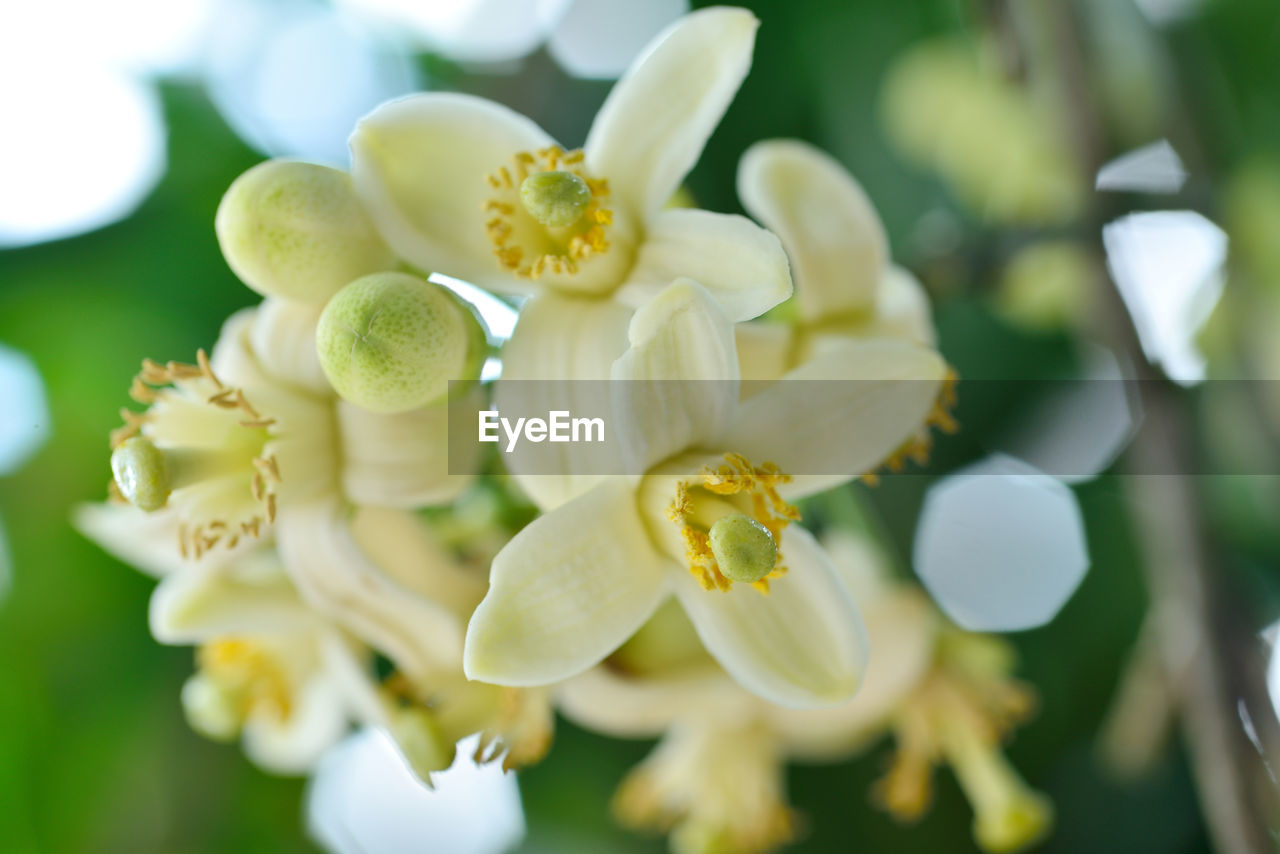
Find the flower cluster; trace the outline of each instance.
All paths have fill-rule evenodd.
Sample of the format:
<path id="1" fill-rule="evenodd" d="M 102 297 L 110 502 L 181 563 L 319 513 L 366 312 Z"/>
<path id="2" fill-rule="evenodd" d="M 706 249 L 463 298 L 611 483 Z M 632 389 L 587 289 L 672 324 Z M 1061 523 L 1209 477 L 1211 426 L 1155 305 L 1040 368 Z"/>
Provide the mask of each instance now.
<path id="1" fill-rule="evenodd" d="M 936 350 L 926 293 L 908 272 L 891 264 L 884 230 L 864 193 L 836 161 L 802 142 L 760 142 L 742 157 L 738 192 L 753 220 L 670 203 L 748 71 L 758 22 L 746 11 L 714 7 L 689 15 L 658 37 L 609 95 L 580 150 L 563 147 L 530 120 L 482 98 L 431 92 L 382 105 L 355 127 L 350 173 L 294 161 L 267 161 L 235 181 L 217 213 L 216 234 L 229 267 L 265 300 L 229 319 L 215 345 L 187 362 L 143 362 L 112 443 L 111 500 L 80 508 L 78 526 L 114 554 L 159 577 L 150 617 L 158 641 L 196 646 L 195 672 L 181 694 L 191 725 L 213 738 L 239 739 L 253 760 L 276 771 L 304 772 L 353 725 L 385 727 L 422 779 L 453 763 L 458 740 L 480 733 L 475 759 L 516 767 L 539 760 L 550 747 L 554 706 L 581 723 L 617 735 L 664 735 L 658 750 L 621 786 L 616 809 L 624 823 L 669 829 L 679 851 L 767 851 L 794 838 L 797 823 L 783 796 L 782 760 L 841 757 L 882 730 L 897 732 L 901 756 L 878 792 L 895 815 L 916 815 L 927 801 L 927 768 L 947 759 L 977 805 L 976 838 L 992 851 L 1012 850 L 1039 836 L 1049 808 L 1012 776 L 996 749 L 1029 702 L 998 645 L 950 630 L 914 586 L 881 577 L 864 541 L 822 543 L 808 531 L 800 500 L 927 456 L 931 429 L 952 430 L 953 376 Z M 495 462 L 449 453 L 449 419 L 518 392 L 549 412 L 581 381 L 606 381 L 629 473 L 603 470 L 571 445 L 553 472 L 498 471 Z M 522 300 L 514 333 L 496 353 L 476 309 L 430 276 L 432 272 Z M 502 372 L 480 383 L 481 365 L 496 354 Z"/>

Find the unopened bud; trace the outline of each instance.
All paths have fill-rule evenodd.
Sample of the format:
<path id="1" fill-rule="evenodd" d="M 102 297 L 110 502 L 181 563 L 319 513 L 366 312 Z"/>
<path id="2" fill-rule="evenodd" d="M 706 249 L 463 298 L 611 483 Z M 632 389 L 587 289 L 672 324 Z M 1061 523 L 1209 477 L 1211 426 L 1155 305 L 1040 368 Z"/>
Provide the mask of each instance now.
<path id="1" fill-rule="evenodd" d="M 262 294 L 296 301 L 322 304 L 346 284 L 366 274 L 394 268 L 396 260 L 375 229 L 355 193 L 350 177 L 344 172 L 327 167 L 295 161 L 275 160 L 260 164 L 240 176 L 226 192 L 217 211 L 215 227 L 222 252 L 232 270 L 249 287 Z"/>
<path id="2" fill-rule="evenodd" d="M 487 339 L 479 320 L 467 305 L 448 290 L 408 274 L 388 272 L 370 275 L 348 284 L 332 298 L 321 315 L 316 334 L 317 351 L 323 371 L 336 392 L 350 402 L 374 412 L 393 413 L 414 409 L 443 399 L 448 393 L 450 380 L 474 380 L 484 360 Z"/>

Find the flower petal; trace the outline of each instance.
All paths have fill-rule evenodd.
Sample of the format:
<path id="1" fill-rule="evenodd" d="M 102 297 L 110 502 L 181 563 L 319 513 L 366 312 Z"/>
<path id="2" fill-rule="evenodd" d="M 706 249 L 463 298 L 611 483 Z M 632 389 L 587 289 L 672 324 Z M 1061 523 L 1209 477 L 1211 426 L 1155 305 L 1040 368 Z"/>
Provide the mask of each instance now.
<path id="1" fill-rule="evenodd" d="M 584 418 L 608 403 L 605 393 L 612 363 L 626 350 L 631 310 L 613 300 L 571 297 L 547 291 L 536 294 L 524 306 L 512 335 L 502 350 L 503 373 L 495 386 L 494 407 L 501 412 L 542 415 L 560 409 Z M 550 510 L 585 492 L 599 482 L 602 472 L 621 471 L 610 455 L 617 450 L 612 446 L 582 443 L 538 444 L 535 465 L 522 467 L 520 454 L 508 455 L 506 462 L 521 487 L 542 510 Z"/>
<path id="2" fill-rule="evenodd" d="M 129 504 L 104 502 L 79 504 L 73 511 L 72 525 L 83 535 L 94 542 L 111 556 L 149 575 L 163 577 L 182 570 L 192 563 L 181 557 L 178 546 L 178 518 L 171 508 L 147 513 Z"/>
<path id="3" fill-rule="evenodd" d="M 934 659 L 938 624 L 937 613 L 917 588 L 901 585 L 875 602 L 864 605 L 869 647 L 868 665 L 863 683 L 851 701 L 843 705 L 825 709 L 798 710 L 769 706 L 766 711 L 773 727 L 787 745 L 788 754 L 798 758 L 829 761 L 857 750 L 882 734 L 882 728 L 890 715 L 923 679 Z"/>
<path id="4" fill-rule="evenodd" d="M 432 531 L 416 513 L 404 510 L 370 507 L 363 507 L 356 510 L 351 522 L 354 535 L 374 563 L 396 582 L 419 597 L 439 604 L 460 617 L 468 617 L 483 597 L 486 589 L 487 569 L 474 570 L 464 566 L 433 536 Z"/>
<path id="5" fill-rule="evenodd" d="M 628 473 L 641 474 L 660 461 L 693 447 L 712 447 L 727 428 L 734 413 L 738 395 L 738 367 L 733 326 L 707 291 L 689 278 L 675 281 L 635 314 L 629 328 L 630 348 L 612 365 L 613 424 L 625 454 Z"/>
<path id="6" fill-rule="evenodd" d="M 595 119 L 584 148 L 590 173 L 608 180 L 612 191 L 639 221 L 663 207 L 696 162 L 706 142 L 738 90 L 749 69 L 758 20 L 747 10 L 717 7 L 684 16 L 656 38 L 613 89 Z"/>
<path id="7" fill-rule="evenodd" d="M 381 414 L 338 400 L 336 410 L 343 460 L 342 481 L 344 494 L 354 503 L 388 507 L 411 508 L 448 503 L 472 482 L 470 474 L 450 474 L 450 444 L 447 440 L 452 405 L 436 405 L 394 414 Z M 467 398 L 473 404 L 477 398 Z"/>
<path id="8" fill-rule="evenodd" d="M 619 673 L 606 665 L 593 668 L 561 684 L 556 691 L 557 709 L 572 721 L 599 733 L 620 737 L 653 737 L 663 734 L 674 722 L 702 719 L 726 720 L 754 704 L 748 703 L 742 689 L 715 665 L 680 670 L 658 676 L 635 676 Z"/>
<path id="9" fill-rule="evenodd" d="M 269 634 L 305 629 L 315 623 L 317 616 L 304 605 L 283 571 L 272 549 L 259 549 L 233 561 L 203 561 L 164 578 L 152 594 L 149 610 L 151 632 L 158 642 L 169 644 L 194 644 L 220 635 Z"/>
<path id="10" fill-rule="evenodd" d="M 874 324 L 876 335 L 891 335 L 929 347 L 935 346 L 936 338 L 928 295 L 919 281 L 911 272 L 897 265 L 891 265 L 882 278 L 877 294 Z"/>
<path id="11" fill-rule="evenodd" d="M 888 242 L 882 223 L 861 187 L 837 161 L 814 147 L 798 141 L 774 140 L 754 144 L 740 160 L 737 191 L 744 206 L 754 217 L 780 237 L 791 259 L 798 307 L 802 320 L 817 320 L 856 312 L 872 304 L 888 258 Z"/>
<path id="12" fill-rule="evenodd" d="M 466 638 L 464 668 L 468 678 L 505 685 L 539 685 L 557 682 L 587 669 L 615 649 L 642 625 L 668 593 L 670 564 L 656 554 L 635 508 L 634 492 L 619 479 L 611 480 L 536 520 L 515 536 L 493 561 L 489 592 L 471 619 Z"/>
<path id="13" fill-rule="evenodd" d="M 349 522 L 338 501 L 331 499 L 281 509 L 277 522 L 278 548 L 286 569 L 304 599 L 311 606 L 341 624 L 392 659 L 412 679 L 420 679 L 437 669 L 454 667 L 461 650 L 462 628 L 459 618 L 444 607 L 406 588 L 373 562 L 354 537 Z"/>
<path id="14" fill-rule="evenodd" d="M 922 428 L 937 399 L 947 366 L 935 351 L 891 339 L 850 341 L 804 364 L 739 406 L 737 420 L 725 438 L 725 447 L 753 459 L 774 462 L 794 479 L 781 490 L 788 496 L 799 497 L 830 488 L 872 470 Z"/>
<path id="15" fill-rule="evenodd" d="M 825 554 L 810 534 L 795 524 L 785 530 L 779 546 L 789 572 L 772 582 L 768 595 L 742 583 L 725 592 L 704 590 L 690 573 L 680 573 L 675 591 L 707 649 L 739 684 L 768 701 L 792 708 L 817 708 L 846 702 L 857 690 L 867 663 L 867 638 L 860 616 Z"/>
<path id="16" fill-rule="evenodd" d="M 348 729 L 348 713 L 336 686 L 318 672 L 301 685 L 293 696 L 294 706 L 286 719 L 281 720 L 274 714 L 251 715 L 245 722 L 242 738 L 242 745 L 247 756 L 260 767 L 277 774 L 304 774 L 311 770 L 327 750 L 341 739 Z"/>
<path id="17" fill-rule="evenodd" d="M 619 299 L 637 306 L 680 276 L 694 279 L 711 293 L 734 322 L 753 319 L 791 296 L 792 286 L 787 257 L 777 237 L 744 217 L 689 209 L 673 209 L 660 212 L 651 219 L 635 265 L 618 294 Z"/>
<path id="18" fill-rule="evenodd" d="M 529 285 L 507 274 L 493 256 L 493 249 L 484 227 L 484 204 L 492 194 L 485 177 L 510 163 L 514 154 L 551 146 L 552 139 L 532 121 L 500 105 L 480 98 L 452 93 L 429 93 L 386 102 L 359 122 L 350 140 L 355 186 L 382 235 L 396 252 L 425 271 L 439 271 L 496 290 L 524 290 Z"/>
<path id="19" fill-rule="evenodd" d="M 321 368 L 315 344 L 316 327 L 323 304 L 318 305 L 293 302 L 276 298 L 266 298 L 258 308 L 249 331 L 249 344 L 265 371 L 275 378 L 320 395 L 332 395 L 333 391 Z"/>

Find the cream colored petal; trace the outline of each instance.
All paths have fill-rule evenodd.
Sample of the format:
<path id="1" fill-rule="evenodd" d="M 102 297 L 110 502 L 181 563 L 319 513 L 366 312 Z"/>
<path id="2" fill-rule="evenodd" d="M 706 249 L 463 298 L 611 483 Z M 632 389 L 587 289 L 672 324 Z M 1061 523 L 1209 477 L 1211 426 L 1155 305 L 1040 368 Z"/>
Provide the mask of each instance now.
<path id="1" fill-rule="evenodd" d="M 615 362 L 611 371 L 614 427 L 620 438 L 628 473 L 641 474 L 659 462 L 693 447 L 714 447 L 733 417 L 738 397 L 738 366 L 732 324 L 711 295 L 697 283 L 683 278 L 672 283 L 635 314 L 629 327 L 630 348 Z"/>
<path id="2" fill-rule="evenodd" d="M 744 206 L 754 217 L 780 237 L 791 258 L 800 318 L 810 321 L 852 313 L 871 306 L 888 259 L 888 242 L 882 223 L 861 187 L 837 161 L 814 147 L 796 140 L 773 140 L 754 144 L 740 160 L 737 191 Z"/>
<path id="3" fill-rule="evenodd" d="M 503 376 L 495 385 L 494 406 L 500 413 L 544 416 L 554 410 L 567 411 L 578 417 L 593 417 L 598 412 L 607 413 L 610 370 L 614 361 L 627 349 L 631 310 L 614 300 L 563 296 L 548 291 L 536 294 L 524 306 L 512 335 L 502 350 Z M 523 446 L 538 454 L 526 466 L 518 452 L 504 460 L 520 485 L 540 508 L 547 511 L 586 491 L 599 482 L 602 472 L 621 472 L 615 444 L 562 443 Z"/>
<path id="4" fill-rule="evenodd" d="M 404 588 L 421 597 L 438 603 L 463 619 L 468 618 L 486 591 L 487 571 L 463 567 L 456 558 L 432 536 L 431 528 L 416 514 L 410 511 L 363 506 L 356 511 L 351 524 L 357 541 L 379 567 Z"/>
<path id="5" fill-rule="evenodd" d="M 937 352 L 888 338 L 865 341 L 853 341 L 799 367 L 739 407 L 738 418 L 725 440 L 725 447 L 750 459 L 772 461 L 795 479 L 783 489 L 784 494 L 799 498 L 847 481 L 873 469 L 922 428 L 937 399 L 947 367 Z"/>
<path id="6" fill-rule="evenodd" d="M 869 659 L 863 684 L 850 702 L 833 708 L 807 710 L 787 709 L 771 706 L 765 709 L 773 727 L 786 744 L 789 755 L 802 759 L 830 761 L 863 748 L 881 735 L 892 713 L 922 681 L 934 661 L 938 623 L 937 613 L 920 590 L 903 585 L 876 602 L 863 608 L 869 641 Z"/>
<path id="7" fill-rule="evenodd" d="M 258 307 L 240 309 L 227 318 L 209 355 L 213 372 L 225 383 L 238 386 L 268 384 L 267 376 L 250 342 L 250 332 L 259 311 Z"/>
<path id="8" fill-rule="evenodd" d="M 316 350 L 315 337 L 317 322 L 324 304 L 306 304 L 268 297 L 258 308 L 249 331 L 249 344 L 265 371 L 275 378 L 319 395 L 333 395 L 332 390 L 320 366 Z"/>
<path id="9" fill-rule="evenodd" d="M 615 478 L 527 525 L 497 556 L 492 565 L 489 592 L 472 617 L 467 634 L 463 667 L 469 679 L 519 686 L 550 684 L 580 673 L 606 656 L 638 629 L 668 593 L 671 565 L 655 552 L 635 508 L 635 498 L 630 488 Z"/>
<path id="10" fill-rule="evenodd" d="M 152 635 L 163 644 L 195 644 L 218 636 L 246 634 L 269 634 L 302 630 L 315 625 L 318 616 L 303 604 L 295 589 L 283 572 L 272 549 L 259 549 L 233 561 L 202 562 L 164 578 L 154 591 L 150 600 L 149 617 Z"/>
<path id="11" fill-rule="evenodd" d="M 616 85 L 596 117 L 584 147 L 590 172 L 608 180 L 616 199 L 641 220 L 664 206 L 697 160 L 707 140 L 725 112 L 749 70 L 758 20 L 747 10 L 717 7 L 688 14 L 658 36 Z"/>
<path id="12" fill-rule="evenodd" d="M 408 589 L 372 561 L 353 536 L 349 519 L 337 500 L 331 499 L 282 509 L 276 525 L 280 558 L 305 601 L 389 657 L 412 679 L 426 678 L 433 670 L 455 667 L 461 651 L 462 629 L 460 619 L 443 606 Z"/>
<path id="13" fill-rule="evenodd" d="M 618 737 L 653 737 L 663 734 L 674 722 L 711 718 L 723 723 L 745 712 L 754 712 L 758 703 L 720 669 L 714 666 L 680 670 L 659 676 L 628 676 L 603 664 L 564 682 L 556 690 L 557 708 L 574 723 L 600 733 Z"/>
<path id="14" fill-rule="evenodd" d="M 915 276 L 904 268 L 892 264 L 882 278 L 878 290 L 873 324 L 877 335 L 890 335 L 931 347 L 936 345 L 936 337 L 928 294 Z"/>
<path id="15" fill-rule="evenodd" d="M 673 209 L 660 212 L 651 219 L 635 265 L 618 295 L 618 299 L 638 306 L 677 278 L 686 277 L 697 281 L 715 297 L 731 320 L 742 321 L 756 317 L 785 300 L 791 295 L 792 287 L 787 257 L 777 237 L 743 217 L 690 209 Z"/>
<path id="16" fill-rule="evenodd" d="M 130 504 L 103 502 L 76 505 L 72 514 L 72 525 L 83 535 L 93 541 L 114 558 L 152 576 L 163 577 L 192 565 L 181 557 L 178 542 L 178 519 L 171 509 L 164 509 L 151 513 L 146 513 Z"/>
<path id="17" fill-rule="evenodd" d="M 279 774 L 304 774 L 310 771 L 323 754 L 347 732 L 349 721 L 343 698 L 332 683 L 318 671 L 294 693 L 291 713 L 284 721 L 272 714 L 253 715 L 245 723 L 242 736 L 242 745 L 247 756 L 261 768 Z"/>
<path id="18" fill-rule="evenodd" d="M 844 703 L 856 692 L 866 667 L 867 647 L 866 633 L 858 612 L 827 558 L 810 534 L 794 524 L 781 535 L 780 552 L 789 572 L 773 581 L 767 595 L 746 584 L 737 584 L 729 591 L 704 590 L 690 573 L 680 573 L 676 593 L 708 650 L 740 685 L 764 699 L 790 708 L 816 708 Z"/>
<path id="19" fill-rule="evenodd" d="M 387 102 L 359 121 L 350 142 L 353 160 L 352 175 L 358 192 L 386 241 L 402 256 L 423 270 L 444 273 L 496 290 L 527 290 L 528 281 L 521 282 L 506 273 L 496 260 L 485 227 L 484 206 L 493 193 L 485 177 L 510 164 L 515 153 L 546 148 L 554 141 L 530 120 L 498 104 L 480 98 L 452 93 L 427 93 Z"/>
<path id="20" fill-rule="evenodd" d="M 450 405 L 437 405 L 395 414 L 374 413 L 341 400 L 337 402 L 336 413 L 342 452 L 342 480 L 344 495 L 354 503 L 388 507 L 412 508 L 443 504 L 452 500 L 471 483 L 469 443 L 456 442 L 456 457 L 452 462 L 459 473 L 451 475 L 449 431 L 451 414 L 471 425 L 476 421 L 473 413 L 469 419 L 463 413 L 476 411 L 474 396 Z"/>

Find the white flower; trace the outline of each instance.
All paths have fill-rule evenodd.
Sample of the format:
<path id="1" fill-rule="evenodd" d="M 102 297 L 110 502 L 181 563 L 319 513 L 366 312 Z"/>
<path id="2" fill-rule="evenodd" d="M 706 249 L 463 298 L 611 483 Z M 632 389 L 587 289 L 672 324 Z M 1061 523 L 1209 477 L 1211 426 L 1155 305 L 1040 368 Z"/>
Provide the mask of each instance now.
<path id="1" fill-rule="evenodd" d="M 936 345 L 928 295 L 910 272 L 890 262 L 887 236 L 878 215 L 860 185 L 837 161 L 817 148 L 796 140 L 772 140 L 753 144 L 740 161 L 737 182 L 741 202 L 752 215 L 779 236 L 790 259 L 797 292 L 780 313 L 788 322 L 739 323 L 736 333 L 743 378 L 767 383 L 811 361 L 832 357 L 862 342 L 878 339 L 909 341 L 928 348 Z M 919 430 L 883 461 L 889 471 L 901 471 L 907 458 L 923 464 L 931 446 L 930 426 L 952 433 L 958 426 L 947 410 L 954 404 L 954 375 L 950 375 L 936 406 Z"/>
<path id="2" fill-rule="evenodd" d="M 350 722 L 389 730 L 410 766 L 424 780 L 453 761 L 453 744 L 470 735 L 478 736 L 477 761 L 503 760 L 504 767 L 516 767 L 539 760 L 550 745 L 552 722 L 547 691 L 505 688 L 465 681 L 456 647 L 425 647 L 411 663 L 428 662 L 413 676 L 397 662 L 395 673 L 380 682 L 374 675 L 373 649 L 351 627 L 365 625 L 359 613 L 327 616 L 302 600 L 268 535 L 236 550 L 211 549 L 196 560 L 181 557 L 172 546 L 179 523 L 174 507 L 147 514 L 133 507 L 109 503 L 83 506 L 77 511 L 76 526 L 121 559 L 140 562 L 162 579 L 151 599 L 151 631 L 160 642 L 198 645 L 196 674 L 183 689 L 183 703 L 194 729 L 223 741 L 240 735 L 247 754 L 267 769 L 288 774 L 308 770 L 325 749 L 347 732 Z M 363 564 L 405 584 L 401 598 L 431 596 L 456 625 L 463 622 L 481 596 L 481 582 L 440 548 L 421 519 L 390 508 L 362 508 L 349 519 L 346 531 Z M 414 603 L 406 602 L 404 612 L 413 613 Z"/>
<path id="3" fill-rule="evenodd" d="M 732 324 L 709 294 L 695 282 L 678 280 L 633 316 L 628 351 L 613 363 L 615 423 L 627 426 L 640 477 L 614 476 L 539 518 L 518 534 L 493 561 L 489 592 L 469 623 L 464 662 L 468 677 L 508 685 L 541 685 L 565 679 L 597 663 L 637 630 L 672 592 L 685 609 L 710 653 L 747 689 L 786 706 L 821 706 L 843 702 L 858 688 L 866 647 L 855 607 L 813 538 L 793 522 L 799 515 L 783 496 L 801 496 L 854 477 L 873 467 L 922 424 L 932 407 L 946 368 L 934 352 L 892 340 L 859 344 L 856 362 L 816 360 L 743 404 L 738 401 L 738 371 Z M 768 532 L 777 553 L 744 583 L 732 583 L 742 569 L 759 569 L 755 556 L 740 567 L 716 550 L 713 530 L 725 520 L 744 516 Z M 823 385 L 819 394 L 804 380 L 861 379 Z"/>
<path id="4" fill-rule="evenodd" d="M 792 323 L 781 326 L 766 323 L 742 325 L 738 329 L 744 364 L 744 375 L 754 379 L 771 379 L 827 350 L 855 339 L 893 337 L 933 347 L 935 340 L 928 298 L 918 281 L 908 271 L 891 263 L 885 229 L 863 189 L 841 164 L 817 148 L 797 140 L 772 140 L 753 144 L 740 161 L 737 180 L 739 197 L 747 211 L 779 237 L 789 256 L 796 285 Z"/>
<path id="5" fill-rule="evenodd" d="M 741 216 L 665 207 L 694 163 L 749 69 L 758 21 L 745 9 L 711 8 L 687 15 L 658 36 L 616 86 L 595 118 L 582 150 L 565 151 L 532 121 L 494 102 L 458 94 L 429 93 L 389 102 L 360 122 L 351 140 L 354 184 L 381 233 L 393 249 L 418 268 L 441 272 L 499 292 L 534 292 L 503 354 L 503 380 L 606 380 L 609 365 L 625 348 L 629 313 L 681 275 L 699 280 L 734 321 L 756 317 L 792 293 L 786 257 L 776 237 Z M 521 482 L 543 507 L 561 503 L 580 490 L 548 492 L 544 482 Z"/>
<path id="6" fill-rule="evenodd" d="M 686 16 L 656 38 L 612 92 L 596 118 L 582 151 L 565 152 L 533 122 L 493 102 L 457 94 L 429 93 L 389 102 L 360 121 L 351 141 L 355 186 L 391 248 L 422 269 L 436 270 L 499 291 L 528 291 L 536 283 L 562 293 L 586 295 L 651 295 L 681 274 L 698 278 L 737 320 L 755 316 L 785 298 L 790 289 L 787 267 L 776 240 L 744 218 L 697 211 L 663 209 L 694 162 L 748 71 L 758 21 L 745 9 L 713 8 Z"/>
<path id="7" fill-rule="evenodd" d="M 871 654 L 863 686 L 850 702 L 831 708 L 804 710 L 780 707 L 744 693 L 703 652 L 693 628 L 675 608 L 664 608 L 604 664 L 566 682 L 557 688 L 557 706 L 573 722 L 612 736 L 664 738 L 657 749 L 623 784 L 614 805 L 621 821 L 633 827 L 673 830 L 673 847 L 680 852 L 720 851 L 705 840 L 733 840 L 733 851 L 765 852 L 787 841 L 790 814 L 780 782 L 784 760 L 828 762 L 859 753 L 892 729 L 899 748 L 892 770 L 876 787 L 876 799 L 902 821 L 918 818 L 928 805 L 933 764 L 950 762 L 976 811 L 974 830 L 977 842 L 990 852 L 1014 851 L 1034 842 L 1047 830 L 1053 812 L 1045 799 L 1027 787 L 999 752 L 1000 739 L 1031 710 L 1028 690 L 1008 677 L 1013 662 L 1007 646 L 993 638 L 964 634 L 946 625 L 918 586 L 889 580 L 877 550 L 864 541 L 845 534 L 828 544 L 842 581 L 863 605 Z"/>
<path id="8" fill-rule="evenodd" d="M 136 541 L 124 550 L 156 552 L 156 544 L 142 545 L 148 536 L 165 535 L 174 555 L 196 565 L 212 551 L 242 551 L 264 534 L 274 533 L 285 568 L 307 602 L 366 639 L 415 677 L 432 671 L 440 661 L 457 663 L 466 611 L 448 600 L 457 592 L 414 577 L 394 577 L 375 564 L 355 542 L 349 527 L 350 506 L 386 507 L 388 515 L 410 516 L 409 508 L 450 500 L 469 482 L 466 477 L 449 475 L 443 440 L 447 409 L 430 407 L 394 415 L 372 414 L 335 397 L 315 363 L 314 333 L 316 312 L 312 306 L 270 299 L 260 309 L 241 312 L 229 319 L 211 359 L 200 353 L 195 365 L 145 363 L 131 393 L 149 408 L 141 413 L 124 412 L 127 424 L 113 435 L 114 447 L 137 435 L 159 452 L 171 526 L 121 520 L 118 531 L 96 530 L 97 537 Z M 135 469 L 155 468 L 143 460 Z"/>

